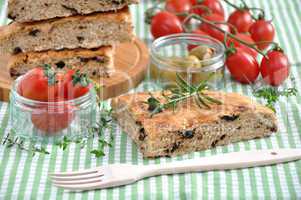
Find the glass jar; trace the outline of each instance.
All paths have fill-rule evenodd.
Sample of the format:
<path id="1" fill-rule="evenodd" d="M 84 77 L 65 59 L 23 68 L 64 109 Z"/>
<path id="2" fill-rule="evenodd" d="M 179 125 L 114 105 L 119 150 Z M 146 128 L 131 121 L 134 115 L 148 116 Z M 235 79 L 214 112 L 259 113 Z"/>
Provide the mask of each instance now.
<path id="1" fill-rule="evenodd" d="M 14 83 L 10 95 L 10 121 L 12 130 L 15 135 L 25 139 L 29 139 L 35 141 L 42 141 L 52 139 L 56 141 L 61 139 L 64 136 L 68 135 L 68 138 L 76 140 L 78 138 L 87 137 L 89 133 L 87 128 L 94 126 L 96 122 L 97 103 L 96 102 L 96 93 L 93 87 L 89 90 L 89 92 L 83 96 L 76 99 L 66 101 L 54 102 L 42 102 L 29 99 L 22 96 L 17 92 L 18 85 L 22 77 L 19 77 Z"/>
<path id="2" fill-rule="evenodd" d="M 160 86 L 164 88 L 172 86 L 175 84 L 176 74 L 177 73 L 188 82 L 193 84 L 197 84 L 209 78 L 208 82 L 214 89 L 218 89 L 222 87 L 224 82 L 225 60 L 225 49 L 223 44 L 219 41 L 208 36 L 203 36 L 196 34 L 182 33 L 180 34 L 175 34 L 162 37 L 159 38 L 154 41 L 151 47 L 151 67 L 150 65 L 151 76 Z M 197 67 L 190 62 L 182 59 L 181 62 L 174 62 L 173 59 L 186 58 L 189 56 L 189 50 L 193 44 L 193 47 L 204 46 L 213 50 L 212 56 L 208 59 L 198 60 Z"/>

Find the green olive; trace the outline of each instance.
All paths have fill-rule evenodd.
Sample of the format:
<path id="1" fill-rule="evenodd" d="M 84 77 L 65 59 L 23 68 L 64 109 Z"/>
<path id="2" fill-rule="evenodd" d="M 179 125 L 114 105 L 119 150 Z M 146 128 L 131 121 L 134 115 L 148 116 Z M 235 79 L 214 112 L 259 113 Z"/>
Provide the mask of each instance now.
<path id="1" fill-rule="evenodd" d="M 176 72 L 167 70 L 160 70 L 160 75 L 159 75 L 161 80 L 163 80 L 165 82 L 175 82 L 176 80 Z"/>
<path id="2" fill-rule="evenodd" d="M 213 54 L 214 54 L 214 50 L 211 48 L 207 46 L 199 46 L 197 47 L 192 49 L 189 53 L 189 55 L 193 55 L 200 59 L 200 60 L 204 60 L 207 59 L 212 58 Z"/>
<path id="3" fill-rule="evenodd" d="M 156 80 L 159 76 L 159 70 L 157 66 L 152 63 L 150 66 L 150 74 L 152 78 L 152 79 Z"/>
<path id="4" fill-rule="evenodd" d="M 202 66 L 200 61 L 199 58 L 193 55 L 189 55 L 188 57 L 188 61 L 189 59 L 192 63 L 192 67 L 199 68 L 203 67 Z"/>
<path id="5" fill-rule="evenodd" d="M 186 57 L 171 57 L 169 62 L 172 66 L 177 67 L 183 67 L 187 68 L 192 67 L 199 67 L 197 68 L 201 67 L 201 64 L 199 59 L 195 56 L 190 56 Z"/>

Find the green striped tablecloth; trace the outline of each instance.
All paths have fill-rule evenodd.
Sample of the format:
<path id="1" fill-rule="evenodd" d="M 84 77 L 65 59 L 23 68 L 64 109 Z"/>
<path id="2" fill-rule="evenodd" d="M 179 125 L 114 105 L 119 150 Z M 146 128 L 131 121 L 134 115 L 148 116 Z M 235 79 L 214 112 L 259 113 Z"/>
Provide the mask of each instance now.
<path id="1" fill-rule="evenodd" d="M 71 145 L 65 152 L 55 146 L 48 146 L 48 151 L 52 151 L 50 155 L 40 155 L 32 156 L 15 148 L 5 148 L 0 145 L 0 199 L 113 199 L 235 199 L 301 199 L 301 161 L 272 166 L 248 169 L 199 173 L 192 173 L 181 175 L 160 176 L 143 180 L 128 186 L 105 190 L 80 193 L 70 193 L 52 186 L 46 174 L 55 171 L 76 170 L 111 163 L 124 163 L 143 164 L 171 162 L 173 160 L 180 160 L 242 150 L 291 147 L 292 148 L 301 148 L 301 100 L 300 95 L 289 99 L 283 98 L 276 108 L 279 121 L 279 133 L 269 138 L 237 143 L 207 151 L 197 152 L 174 158 L 164 158 L 153 160 L 143 160 L 135 145 L 117 126 L 114 130 L 115 138 L 114 147 L 106 149 L 106 156 L 97 160 L 89 153 L 89 149 L 98 145 L 96 141 L 89 143 L 87 148 L 80 150 L 79 146 Z M 301 92 L 301 25 L 301 2 L 297 0 L 247 0 L 250 5 L 264 8 L 268 15 L 273 17 L 277 32 L 277 39 L 290 57 L 291 62 L 296 64 L 291 68 Z M 143 13 L 145 9 L 151 6 L 151 1 L 145 0 L 138 6 L 131 6 L 136 34 L 148 44 L 152 41 L 148 26 L 145 25 Z M 7 103 L 0 103 L 0 140 L 9 129 Z M 232 82 L 228 78 L 225 90 L 239 92 L 251 96 L 251 89 Z M 1 11 L 0 16 L 0 23 L 4 25 L 7 21 L 5 15 L 5 1 L 0 0 Z M 148 89 L 143 84 L 139 89 Z"/>

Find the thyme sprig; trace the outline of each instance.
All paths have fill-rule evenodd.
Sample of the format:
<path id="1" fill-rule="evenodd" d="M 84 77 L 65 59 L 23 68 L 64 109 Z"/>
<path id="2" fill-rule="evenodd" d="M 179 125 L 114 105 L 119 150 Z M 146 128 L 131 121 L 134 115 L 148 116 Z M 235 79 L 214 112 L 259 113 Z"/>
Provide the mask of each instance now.
<path id="1" fill-rule="evenodd" d="M 280 89 L 277 87 L 266 87 L 258 89 L 257 90 L 253 89 L 253 93 L 255 97 L 262 98 L 266 103 L 265 105 L 269 108 L 275 112 L 276 112 L 275 105 L 279 100 L 281 96 L 288 97 L 292 96 L 296 96 L 298 92 L 297 88 L 296 90 L 296 85 L 295 80 L 293 76 L 291 76 L 292 87 L 288 88 Z"/>
<path id="2" fill-rule="evenodd" d="M 88 136 L 81 137 L 74 140 L 66 136 L 64 136 L 62 140 L 58 143 L 56 145 L 60 147 L 63 150 L 67 150 L 68 146 L 74 143 L 78 145 L 81 145 L 81 149 L 85 147 L 86 146 L 89 139 L 94 139 L 97 135 L 98 137 L 99 148 L 91 150 L 90 153 L 95 155 L 96 159 L 100 157 L 105 156 L 104 149 L 107 146 L 112 147 L 114 139 L 114 136 L 112 130 L 113 126 L 112 125 L 113 122 L 112 117 L 112 108 L 108 109 L 104 108 L 104 107 L 100 101 L 100 117 L 98 122 L 96 122 L 95 126 L 91 126 L 87 127 L 88 132 Z M 109 140 L 105 139 L 105 134 L 106 130 L 110 132 Z"/>
<path id="3" fill-rule="evenodd" d="M 79 84 L 80 85 L 83 87 L 87 87 L 91 82 L 91 81 L 87 74 L 85 73 L 80 72 L 80 70 L 77 70 L 73 76 L 72 77 L 72 81 L 73 85 Z"/>
<path id="4" fill-rule="evenodd" d="M 9 133 L 8 133 L 4 139 L 2 143 L 2 145 L 4 145 L 8 148 L 16 147 L 22 150 L 26 151 L 32 154 L 33 157 L 36 153 L 46 154 L 50 154 L 46 149 L 45 147 L 41 146 L 34 145 L 33 143 L 29 143 L 29 144 L 25 142 L 25 140 L 20 137 L 14 136 L 13 134 Z"/>
<path id="5" fill-rule="evenodd" d="M 91 127 L 88 132 L 95 133 L 99 136 L 98 141 L 99 145 L 97 149 L 94 149 L 90 151 L 90 153 L 95 155 L 96 159 L 97 158 L 104 156 L 105 156 L 104 149 L 106 146 L 113 147 L 114 137 L 112 130 L 113 127 L 112 112 L 114 110 L 110 109 L 106 109 L 102 108 L 100 112 L 100 119 L 97 123 L 95 127 Z M 106 140 L 104 136 L 106 131 L 108 131 L 110 132 L 110 136 L 109 141 Z M 99 105 L 102 107 L 104 106 Z"/>
<path id="6" fill-rule="evenodd" d="M 195 86 L 192 84 L 190 84 L 186 81 L 178 74 L 176 74 L 176 87 L 170 89 L 166 92 L 162 91 L 162 96 L 166 99 L 165 103 L 161 103 L 161 101 L 155 97 L 150 93 L 150 96 L 145 103 L 148 104 L 148 109 L 151 113 L 151 116 L 161 112 L 166 109 L 173 108 L 171 109 L 175 110 L 178 103 L 182 102 L 190 98 L 194 98 L 197 104 L 200 108 L 204 108 L 211 109 L 210 104 L 214 103 L 219 105 L 223 103 L 216 99 L 211 97 L 204 93 L 205 90 L 208 89 L 208 81 L 211 77 L 211 76 L 206 80 L 203 81 L 199 83 L 200 84 Z"/>
<path id="7" fill-rule="evenodd" d="M 276 112 L 275 105 L 279 100 L 280 97 L 283 96 L 288 97 L 292 96 L 296 96 L 298 91 L 296 88 L 288 88 L 281 90 L 277 89 L 279 88 L 271 87 L 267 87 L 258 90 L 254 92 L 254 95 L 259 98 L 263 98 L 264 99 L 266 103 L 265 105 L 269 108 L 275 112 Z"/>
<path id="8" fill-rule="evenodd" d="M 44 76 L 45 75 L 48 79 L 48 84 L 51 85 L 55 85 L 53 84 L 57 83 L 56 74 L 57 74 L 53 68 L 50 66 L 52 65 L 47 64 L 43 65 Z"/>

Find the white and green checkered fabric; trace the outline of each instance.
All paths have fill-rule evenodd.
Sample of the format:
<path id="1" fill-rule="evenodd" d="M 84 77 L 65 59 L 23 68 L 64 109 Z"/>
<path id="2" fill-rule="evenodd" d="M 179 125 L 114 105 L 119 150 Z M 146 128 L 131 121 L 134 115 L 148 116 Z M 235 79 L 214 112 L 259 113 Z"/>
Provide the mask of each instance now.
<path id="1" fill-rule="evenodd" d="M 89 153 L 90 149 L 98 147 L 97 141 L 90 141 L 85 149 L 81 149 L 79 145 L 72 144 L 64 152 L 56 146 L 48 146 L 47 150 L 52 153 L 48 155 L 37 154 L 34 158 L 29 154 L 16 148 L 5 148 L 0 145 L 0 199 L 52 199 L 126 199 L 301 199 L 301 161 L 271 166 L 237 170 L 221 171 L 198 173 L 189 173 L 181 175 L 168 175 L 149 178 L 127 186 L 109 189 L 79 193 L 70 193 L 52 186 L 47 174 L 56 171 L 74 170 L 88 168 L 110 163 L 156 164 L 223 153 L 250 149 L 289 148 L 301 148 L 301 97 L 299 92 L 298 97 L 282 98 L 280 103 L 276 106 L 279 125 L 279 133 L 268 138 L 236 143 L 206 151 L 197 152 L 173 158 L 164 158 L 152 160 L 144 160 L 129 137 L 117 126 L 113 129 L 115 137 L 114 145 L 105 149 L 106 156 L 98 159 Z M 299 91 L 301 91 L 301 1 L 297 0 L 246 0 L 249 5 L 264 8 L 268 16 L 273 18 L 277 33 L 277 40 L 285 50 L 293 64 L 292 73 L 296 79 Z M 151 37 L 148 26 L 144 24 L 144 10 L 151 6 L 151 0 L 142 0 L 140 5 L 131 7 L 136 33 L 138 37 L 142 39 L 149 45 L 151 41 Z M 9 130 L 8 113 L 8 105 L 0 102 L 0 141 Z M 238 92 L 251 96 L 252 94 L 250 87 L 234 83 L 228 78 L 224 90 Z M 7 24 L 5 0 L 0 0 L 1 11 L 0 16 L 0 24 Z M 139 90 L 149 89 L 149 85 L 140 85 Z M 227 12 L 232 11 L 226 5 Z M 239 4 L 239 0 L 233 2 Z M 108 138 L 110 133 L 106 133 Z"/>

